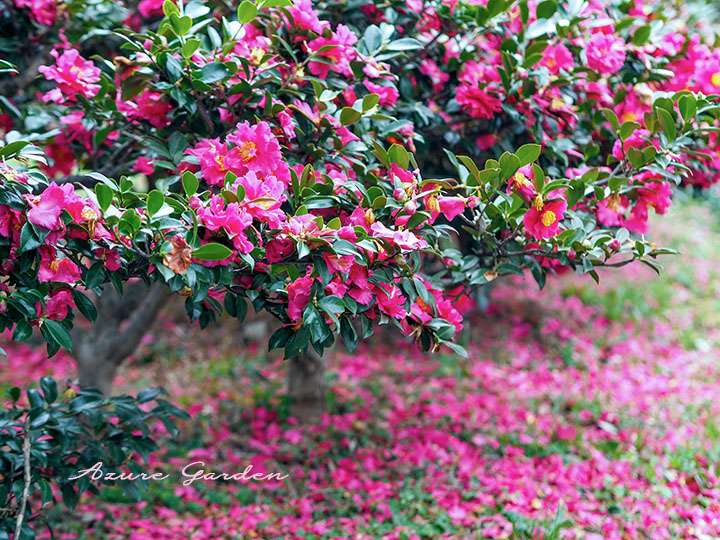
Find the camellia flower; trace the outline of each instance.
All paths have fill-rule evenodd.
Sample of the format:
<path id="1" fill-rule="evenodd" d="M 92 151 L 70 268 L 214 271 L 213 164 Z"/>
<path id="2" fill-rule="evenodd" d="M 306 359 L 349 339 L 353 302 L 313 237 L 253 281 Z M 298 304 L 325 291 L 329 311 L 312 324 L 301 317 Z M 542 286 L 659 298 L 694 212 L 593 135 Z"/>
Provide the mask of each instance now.
<path id="1" fill-rule="evenodd" d="M 525 230 L 533 237 L 538 240 L 554 237 L 558 234 L 559 225 L 563 218 L 567 207 L 566 201 L 561 197 L 545 202 L 540 194 L 534 200 L 524 219 Z"/>
<path id="2" fill-rule="evenodd" d="M 593 36 L 588 42 L 585 49 L 588 67 L 603 75 L 610 75 L 615 73 L 621 69 L 625 61 L 626 55 L 626 45 L 624 40 L 614 35 L 598 33 Z"/>
<path id="3" fill-rule="evenodd" d="M 144 120 L 154 127 L 159 129 L 168 126 L 171 121 L 167 116 L 172 109 L 171 105 L 165 100 L 160 92 L 146 88 L 131 100 L 125 101 L 121 99 L 119 89 L 116 99 L 116 105 L 119 111 L 123 113 L 129 120 L 134 121 Z"/>
<path id="4" fill-rule="evenodd" d="M 66 49 L 60 55 L 56 49 L 50 53 L 57 60 L 54 66 L 39 66 L 38 71 L 44 75 L 46 79 L 57 82 L 57 87 L 43 96 L 44 101 L 51 101 L 59 104 L 76 101 L 78 96 L 82 96 L 86 98 L 93 98 L 99 91 L 100 87 L 97 83 L 100 79 L 100 70 L 89 60 L 84 59 L 76 49 Z"/>
<path id="5" fill-rule="evenodd" d="M 31 13 L 31 18 L 38 23 L 46 26 L 50 26 L 54 25 L 57 19 L 57 0 L 14 0 L 15 6 L 19 8 L 29 8 Z"/>
<path id="6" fill-rule="evenodd" d="M 288 298 L 288 315 L 293 322 L 297 322 L 301 320 L 303 311 L 309 302 L 311 289 L 314 282 L 314 278 L 308 275 L 295 279 L 287 286 Z"/>
<path id="7" fill-rule="evenodd" d="M 233 161 L 234 157 L 229 155 L 228 149 L 226 143 L 221 143 L 219 139 L 203 139 L 192 149 L 187 150 L 186 153 L 195 157 L 199 160 L 201 173 L 204 181 L 211 185 L 223 186 L 225 181 L 226 174 L 231 171 L 234 162 L 239 173 L 239 164 Z"/>
<path id="8" fill-rule="evenodd" d="M 556 75 L 562 70 L 570 70 L 574 65 L 574 60 L 571 52 L 561 43 L 550 45 L 545 49 L 540 65 L 545 66 L 552 74 Z"/>
<path id="9" fill-rule="evenodd" d="M 77 222 L 81 222 L 85 205 L 81 198 L 77 196 L 72 185 L 68 184 L 60 186 L 52 182 L 40 195 L 36 200 L 30 200 L 31 207 L 27 214 L 29 222 L 49 230 L 56 230 L 62 226 L 62 222 L 60 218 L 63 210 L 67 210 Z"/>
<path id="10" fill-rule="evenodd" d="M 467 108 L 468 114 L 473 117 L 483 119 L 491 119 L 501 109 L 502 103 L 499 99 L 482 89 L 464 84 L 458 86 L 456 96 L 457 103 Z"/>
<path id="11" fill-rule="evenodd" d="M 376 296 L 376 300 L 379 310 L 383 313 L 395 319 L 401 319 L 407 316 L 407 312 L 404 306 L 406 299 L 398 287 L 394 284 L 383 283 L 372 286 Z"/>
<path id="12" fill-rule="evenodd" d="M 323 58 L 326 62 L 310 61 L 308 66 L 311 73 L 321 78 L 327 78 L 330 70 L 348 76 L 352 76 L 352 71 L 350 67 L 350 62 L 355 59 L 357 54 L 353 46 L 357 41 L 357 37 L 347 26 L 340 24 L 330 38 L 319 37 L 311 41 L 307 44 L 308 48 L 311 53 Z"/>
<path id="13" fill-rule="evenodd" d="M 235 145 L 232 151 L 233 159 L 237 158 L 239 171 L 237 176 L 242 176 L 248 171 L 254 171 L 261 179 L 271 174 L 283 182 L 286 187 L 290 180 L 289 168 L 283 159 L 279 143 L 273 134 L 269 124 L 265 121 L 252 125 L 248 122 L 242 122 L 237 125 L 235 130 L 227 137 L 227 141 Z"/>
<path id="14" fill-rule="evenodd" d="M 383 107 L 392 107 L 397 101 L 399 97 L 399 93 L 397 89 L 394 85 L 382 85 L 376 84 L 370 81 L 365 81 L 364 86 L 371 92 L 379 96 L 379 104 Z"/>
<path id="15" fill-rule="evenodd" d="M 63 257 L 59 257 L 53 248 L 45 247 L 40 249 L 41 257 L 40 266 L 38 272 L 38 280 L 41 282 L 58 282 L 72 284 L 78 282 L 81 278 L 81 272 L 78 266 L 74 262 L 67 258 Z"/>
<path id="16" fill-rule="evenodd" d="M 70 310 L 76 307 L 71 291 L 65 289 L 61 289 L 51 294 L 46 300 L 44 313 L 47 318 L 54 320 L 64 320 L 67 316 Z M 42 314 L 41 310 L 38 314 Z"/>

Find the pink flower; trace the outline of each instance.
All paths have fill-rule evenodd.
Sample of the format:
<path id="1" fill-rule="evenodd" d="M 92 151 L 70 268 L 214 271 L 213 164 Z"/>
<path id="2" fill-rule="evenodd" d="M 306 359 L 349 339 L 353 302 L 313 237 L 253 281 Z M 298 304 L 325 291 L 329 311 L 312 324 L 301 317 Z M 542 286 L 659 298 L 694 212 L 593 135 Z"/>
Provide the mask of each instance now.
<path id="1" fill-rule="evenodd" d="M 29 222 L 49 230 L 57 229 L 61 223 L 60 216 L 63 210 L 65 202 L 65 193 L 62 188 L 53 183 L 40 195 L 38 202 L 32 206 L 28 212 L 27 217 Z"/>
<path id="2" fill-rule="evenodd" d="M 133 169 L 137 172 L 148 176 L 153 174 L 155 167 L 151 159 L 144 156 L 139 156 L 135 162 Z"/>
<path id="3" fill-rule="evenodd" d="M 153 18 L 158 17 L 163 15 L 163 11 L 162 8 L 164 0 L 141 0 L 137 7 L 138 11 L 142 17 L 147 18 Z"/>
<path id="4" fill-rule="evenodd" d="M 311 41 L 307 44 L 309 51 L 317 56 L 322 57 L 326 62 L 322 62 L 311 61 L 308 66 L 311 73 L 323 79 L 328 77 L 330 70 L 346 76 L 352 76 L 352 71 L 350 65 L 350 61 L 354 60 L 357 54 L 353 46 L 357 41 L 357 37 L 347 26 L 340 24 L 330 38 L 319 37 Z"/>
<path id="5" fill-rule="evenodd" d="M 56 230 L 62 227 L 61 214 L 64 209 L 72 216 L 74 221 L 79 223 L 85 220 L 85 210 L 88 205 L 76 194 L 71 183 L 60 186 L 52 182 L 36 199 L 30 199 L 31 208 L 28 212 L 28 220 L 34 224 L 50 230 Z M 92 218 L 98 218 L 96 213 Z"/>
<path id="6" fill-rule="evenodd" d="M 40 266 L 38 272 L 38 280 L 41 282 L 58 282 L 70 284 L 74 284 L 81 280 L 81 272 L 78 266 L 74 262 L 67 258 L 59 258 L 53 249 L 45 247 L 40 249 L 41 257 Z"/>
<path id="7" fill-rule="evenodd" d="M 295 248 L 295 244 L 291 239 L 287 238 L 277 239 L 278 238 L 268 241 L 265 247 L 267 260 L 271 263 L 277 263 L 282 261 L 294 252 Z"/>
<path id="8" fill-rule="evenodd" d="M 278 115 L 278 119 L 285 135 L 289 140 L 295 139 L 296 135 L 295 131 L 295 127 L 292 116 L 286 111 L 281 111 Z"/>
<path id="9" fill-rule="evenodd" d="M 65 288 L 50 295 L 47 300 L 45 307 L 45 316 L 50 319 L 55 320 L 64 320 L 71 309 L 75 308 L 75 303 L 71 292 Z"/>
<path id="10" fill-rule="evenodd" d="M 603 75 L 610 75 L 615 73 L 621 69 L 625 61 L 626 55 L 626 44 L 624 40 L 614 35 L 597 33 L 591 38 L 586 45 L 585 51 L 587 59 L 587 66 Z"/>
<path id="11" fill-rule="evenodd" d="M 553 237 L 558 234 L 559 226 L 563 218 L 567 207 L 567 203 L 563 198 L 559 198 L 549 201 L 543 201 L 541 196 L 537 196 L 524 218 L 524 223 L 526 231 L 534 238 L 538 240 Z"/>
<path id="12" fill-rule="evenodd" d="M 394 85 L 382 85 L 376 84 L 370 81 L 365 81 L 364 84 L 369 91 L 379 96 L 379 104 L 383 107 L 392 107 L 397 101 L 399 97 L 399 93 Z"/>
<path id="13" fill-rule="evenodd" d="M 154 127 L 160 129 L 169 125 L 171 121 L 168 117 L 168 114 L 172 109 L 171 105 L 166 101 L 160 92 L 146 88 L 138 95 L 131 100 L 127 101 L 122 101 L 119 89 L 116 99 L 116 105 L 119 111 L 123 113 L 130 120 L 135 122 L 144 120 Z"/>
<path id="14" fill-rule="evenodd" d="M 396 319 L 402 319 L 407 316 L 407 312 L 404 306 L 406 299 L 398 287 L 392 284 L 382 283 L 372 287 L 376 295 L 376 300 L 380 311 L 389 316 Z"/>
<path id="15" fill-rule="evenodd" d="M 283 182 L 286 187 L 290 180 L 289 168 L 283 158 L 279 143 L 271 131 L 269 124 L 263 121 L 251 126 L 248 122 L 242 122 L 237 125 L 235 131 L 227 136 L 227 141 L 236 146 L 232 150 L 233 160 L 238 163 L 238 177 L 249 171 L 253 171 L 261 178 L 272 175 Z"/>
<path id="16" fill-rule="evenodd" d="M 464 212 L 466 206 L 466 202 L 463 198 L 457 197 L 445 197 L 443 196 L 438 198 L 439 211 L 451 222 L 456 217 Z"/>
<path id="17" fill-rule="evenodd" d="M 320 21 L 317 14 L 314 10 L 312 4 L 312 0 L 295 0 L 292 6 L 287 9 L 292 17 L 290 21 L 293 28 L 304 30 L 309 30 L 319 34 L 323 33 L 324 29 L 329 28 L 329 23 L 325 21 Z"/>
<path id="18" fill-rule="evenodd" d="M 203 180 L 210 185 L 223 186 L 225 181 L 226 174 L 233 168 L 239 172 L 240 168 L 240 164 L 233 155 L 230 155 L 226 144 L 221 143 L 219 139 L 203 139 L 192 149 L 187 150 L 186 153 L 196 157 L 199 161 Z"/>
<path id="19" fill-rule="evenodd" d="M 99 91 L 100 87 L 97 83 L 100 79 L 100 70 L 91 61 L 84 59 L 76 49 L 65 49 L 61 55 L 55 49 L 50 54 L 57 60 L 54 66 L 39 66 L 38 71 L 44 75 L 46 79 L 57 82 L 57 87 L 43 96 L 43 100 L 62 104 L 66 102 L 76 102 L 78 95 L 87 98 L 93 98 Z"/>
<path id="20" fill-rule="evenodd" d="M 397 246 L 402 250 L 411 251 L 427 248 L 428 244 L 424 239 L 418 237 L 413 233 L 409 231 L 395 231 L 390 229 L 380 222 L 374 222 L 370 228 L 374 237 L 383 239 Z"/>
<path id="21" fill-rule="evenodd" d="M 543 53 L 543 56 L 540 64 L 546 67 L 551 73 L 556 75 L 562 70 L 571 70 L 574 65 L 574 60 L 572 54 L 561 42 L 557 44 L 548 46 Z"/>
<path id="22" fill-rule="evenodd" d="M 449 75 L 443 71 L 441 69 L 436 62 L 431 59 L 424 59 L 419 66 L 419 71 L 431 79 L 434 91 L 438 91 L 442 89 L 449 79 Z"/>
<path id="23" fill-rule="evenodd" d="M 31 18 L 38 23 L 46 26 L 50 26 L 54 25 L 57 19 L 57 0 L 14 0 L 15 6 L 19 8 L 29 8 L 31 12 Z"/>
<path id="24" fill-rule="evenodd" d="M 298 278 L 287 286 L 288 298 L 288 315 L 293 322 L 299 322 L 302 318 L 302 313 L 309 302 L 311 289 L 315 280 L 311 276 L 307 275 L 302 277 Z"/>
<path id="25" fill-rule="evenodd" d="M 483 119 L 491 119 L 495 114 L 501 110 L 502 102 L 496 97 L 479 88 L 465 84 L 462 84 L 457 87 L 456 96 L 456 100 L 458 104 L 467 108 L 467 113 L 473 117 Z"/>

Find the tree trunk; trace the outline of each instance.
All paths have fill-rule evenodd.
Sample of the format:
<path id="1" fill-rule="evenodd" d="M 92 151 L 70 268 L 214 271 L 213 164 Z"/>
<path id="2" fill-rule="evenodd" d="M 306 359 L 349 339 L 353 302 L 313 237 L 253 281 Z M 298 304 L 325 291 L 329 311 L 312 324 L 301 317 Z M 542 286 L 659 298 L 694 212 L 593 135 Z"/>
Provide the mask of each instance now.
<path id="1" fill-rule="evenodd" d="M 318 421 L 325 409 L 326 395 L 325 376 L 325 364 L 323 358 L 310 348 L 307 353 L 289 360 L 287 376 L 288 394 L 290 401 L 290 413 L 303 423 L 312 423 Z"/>
<path id="2" fill-rule="evenodd" d="M 157 315 L 169 296 L 169 291 L 162 283 L 156 283 L 150 286 L 141 281 L 127 286 L 122 296 L 108 285 L 97 301 L 98 318 L 90 329 L 77 329 L 74 333 L 74 345 L 80 386 L 86 388 L 95 388 L 107 395 L 111 392 L 113 379 L 120 364 L 135 351 L 140 342 L 151 326 Z"/>

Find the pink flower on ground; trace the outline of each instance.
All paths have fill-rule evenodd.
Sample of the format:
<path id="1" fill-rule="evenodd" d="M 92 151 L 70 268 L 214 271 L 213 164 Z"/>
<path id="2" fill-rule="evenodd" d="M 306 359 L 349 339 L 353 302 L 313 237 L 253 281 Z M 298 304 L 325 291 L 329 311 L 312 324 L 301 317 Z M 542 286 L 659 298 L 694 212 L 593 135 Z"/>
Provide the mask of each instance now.
<path id="1" fill-rule="evenodd" d="M 56 59 L 55 66 L 39 66 L 38 71 L 44 75 L 46 79 L 57 83 L 57 87 L 44 95 L 42 100 L 62 104 L 66 102 L 76 102 L 78 95 L 87 98 L 93 98 L 99 91 L 100 87 L 97 83 L 100 79 L 100 70 L 89 60 L 84 59 L 76 49 L 66 49 L 60 55 L 56 49 L 50 53 Z"/>
<path id="2" fill-rule="evenodd" d="M 543 201 L 542 196 L 537 196 L 524 218 L 525 229 L 529 235 L 538 240 L 554 237 L 558 234 L 560 224 L 568 205 L 564 199 L 559 198 L 549 201 Z"/>
<path id="3" fill-rule="evenodd" d="M 53 248 L 41 248 L 41 260 L 38 272 L 38 280 L 41 282 L 58 282 L 70 284 L 77 283 L 81 278 L 81 272 L 78 266 L 70 259 L 58 257 Z"/>
<path id="4" fill-rule="evenodd" d="M 301 320 L 303 311 L 309 302 L 311 289 L 314 282 L 314 278 L 308 275 L 298 278 L 287 286 L 288 298 L 288 315 L 293 322 L 297 322 Z"/>
<path id="5" fill-rule="evenodd" d="M 595 34 L 588 42 L 585 49 L 588 67 L 603 75 L 610 75 L 615 73 L 621 69 L 625 61 L 626 55 L 626 44 L 624 40 L 614 35 L 606 34 Z"/>

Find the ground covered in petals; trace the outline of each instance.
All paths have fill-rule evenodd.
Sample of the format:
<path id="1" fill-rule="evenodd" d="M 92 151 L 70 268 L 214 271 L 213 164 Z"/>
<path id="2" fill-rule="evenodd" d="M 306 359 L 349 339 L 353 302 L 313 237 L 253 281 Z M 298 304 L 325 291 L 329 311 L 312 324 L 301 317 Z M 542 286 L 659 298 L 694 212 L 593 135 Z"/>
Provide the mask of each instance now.
<path id="1" fill-rule="evenodd" d="M 387 342 L 350 355 L 338 350 L 332 356 L 329 413 L 318 427 L 301 428 L 289 418 L 283 391 L 282 361 L 240 342 L 236 325 L 192 335 L 169 320 L 122 374 L 121 388 L 128 390 L 161 383 L 192 416 L 178 440 L 165 439 L 147 469 L 169 471 L 171 479 L 152 483 L 140 502 L 126 500 L 116 487 L 106 487 L 71 518 L 59 511 L 52 515 L 55 538 L 161 539 L 318 538 L 712 538 L 720 536 L 720 246 L 720 213 L 705 203 L 685 202 L 665 222 L 664 240 L 683 247 L 684 257 L 669 261 L 662 280 L 644 267 L 604 272 L 600 286 L 573 276 L 556 277 L 543 292 L 524 279 L 496 285 L 486 313 L 468 323 L 464 343 L 470 352 L 468 360 L 449 354 L 424 355 L 387 337 Z M 63 356 L 48 362 L 42 353 L 25 346 L 6 345 L 11 369 L 1 369 L 3 385 L 23 383 L 49 370 L 60 378 L 72 376 L 72 361 Z M 236 473 L 253 464 L 254 471 L 287 473 L 286 481 L 244 482 L 198 481 L 184 487 L 177 471 L 191 461 L 204 461 L 208 471 Z"/>

